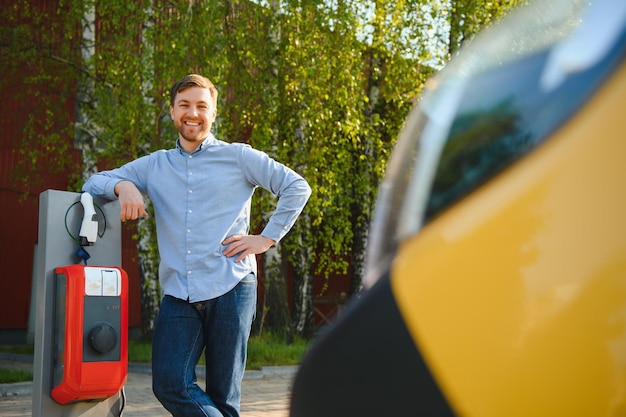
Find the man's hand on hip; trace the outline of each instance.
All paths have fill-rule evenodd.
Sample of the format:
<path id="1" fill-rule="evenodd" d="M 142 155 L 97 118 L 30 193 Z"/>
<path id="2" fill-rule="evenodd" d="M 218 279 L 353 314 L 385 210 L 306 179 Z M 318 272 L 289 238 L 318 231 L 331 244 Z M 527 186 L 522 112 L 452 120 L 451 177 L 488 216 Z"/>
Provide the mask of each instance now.
<path id="1" fill-rule="evenodd" d="M 240 262 L 247 256 L 253 254 L 260 254 L 266 252 L 276 241 L 261 235 L 233 235 L 226 238 L 222 243 L 224 245 L 229 245 L 224 252 L 224 255 L 228 257 L 239 255 L 235 260 L 235 262 Z"/>

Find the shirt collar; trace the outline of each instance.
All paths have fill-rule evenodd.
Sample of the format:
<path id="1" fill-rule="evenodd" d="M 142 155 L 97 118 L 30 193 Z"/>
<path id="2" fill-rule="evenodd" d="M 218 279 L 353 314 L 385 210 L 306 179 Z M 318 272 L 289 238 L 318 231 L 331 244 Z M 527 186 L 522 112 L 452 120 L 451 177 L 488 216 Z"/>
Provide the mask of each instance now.
<path id="1" fill-rule="evenodd" d="M 199 152 L 205 148 L 209 146 L 215 142 L 216 140 L 212 133 L 209 133 L 209 134 L 206 139 L 202 142 L 200 144 L 194 151 L 190 153 L 183 148 L 180 143 L 180 138 L 177 138 L 176 143 L 176 149 L 181 153 L 188 153 L 193 154 Z"/>

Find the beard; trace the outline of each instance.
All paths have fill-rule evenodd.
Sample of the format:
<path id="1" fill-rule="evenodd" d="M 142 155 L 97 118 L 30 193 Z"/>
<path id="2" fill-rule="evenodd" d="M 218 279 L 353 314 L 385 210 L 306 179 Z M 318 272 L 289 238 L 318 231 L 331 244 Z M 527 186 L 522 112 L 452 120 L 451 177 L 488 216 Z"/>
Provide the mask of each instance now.
<path id="1" fill-rule="evenodd" d="M 210 131 L 210 126 L 205 123 L 201 124 L 197 126 L 189 126 L 184 124 L 184 122 L 180 122 L 175 124 L 181 138 L 189 142 L 196 142 L 203 141 L 209 135 Z"/>

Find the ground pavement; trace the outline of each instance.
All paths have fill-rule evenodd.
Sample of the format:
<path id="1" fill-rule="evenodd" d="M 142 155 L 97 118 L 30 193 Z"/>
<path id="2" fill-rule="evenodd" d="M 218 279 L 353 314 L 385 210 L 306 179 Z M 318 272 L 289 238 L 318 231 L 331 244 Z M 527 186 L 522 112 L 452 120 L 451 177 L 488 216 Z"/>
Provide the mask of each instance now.
<path id="1" fill-rule="evenodd" d="M 291 384 L 296 371 L 296 367 L 265 367 L 258 371 L 247 371 L 242 386 L 242 399 L 241 412 L 242 417 L 287 417 Z M 125 388 L 127 403 L 123 413 L 123 417 L 169 417 L 170 415 L 156 400 L 151 389 L 151 377 L 148 367 L 130 365 L 128 379 Z M 0 417 L 30 417 L 32 413 L 32 382 L 16 384 L 0 384 Z M 32 370 L 32 362 L 25 361 L 18 357 L 8 357 L 0 354 L 0 368 L 7 368 Z M 200 386 L 204 386 L 204 381 L 199 379 Z"/>

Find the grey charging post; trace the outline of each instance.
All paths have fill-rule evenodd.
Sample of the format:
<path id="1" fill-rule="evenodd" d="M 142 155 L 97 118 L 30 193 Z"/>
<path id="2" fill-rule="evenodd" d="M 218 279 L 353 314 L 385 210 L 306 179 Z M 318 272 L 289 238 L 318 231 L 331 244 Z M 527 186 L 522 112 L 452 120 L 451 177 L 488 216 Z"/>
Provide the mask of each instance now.
<path id="1" fill-rule="evenodd" d="M 76 253 L 81 247 L 79 233 L 84 233 L 81 229 L 95 227 L 87 222 L 86 227 L 83 221 L 86 217 L 97 221 L 98 237 L 96 242 L 84 247 L 89 257 L 86 261 L 88 265 L 116 266 L 121 267 L 121 227 L 119 202 L 93 198 L 94 205 L 98 208 L 94 213 L 87 213 L 81 203 L 81 193 L 47 190 L 40 194 L 38 243 L 36 252 L 34 288 L 35 314 L 32 416 L 37 417 L 96 417 L 119 417 L 122 413 L 124 399 L 121 392 L 105 400 L 79 402 L 62 405 L 58 403 L 51 397 L 53 366 L 53 342 L 55 281 L 55 268 L 84 262 L 84 258 Z"/>

